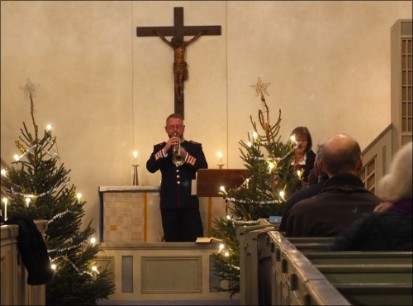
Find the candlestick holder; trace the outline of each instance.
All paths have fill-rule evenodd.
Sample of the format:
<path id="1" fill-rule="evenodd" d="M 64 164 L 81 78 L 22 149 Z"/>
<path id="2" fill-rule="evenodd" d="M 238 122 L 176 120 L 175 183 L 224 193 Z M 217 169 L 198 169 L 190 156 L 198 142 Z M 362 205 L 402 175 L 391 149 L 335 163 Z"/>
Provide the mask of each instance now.
<path id="1" fill-rule="evenodd" d="M 137 186 L 139 185 L 138 172 L 138 166 L 140 165 L 136 164 L 132 164 L 133 170 L 133 186 Z"/>
<path id="2" fill-rule="evenodd" d="M 224 163 L 219 163 L 217 164 L 219 168 L 219 169 L 223 169 Z"/>

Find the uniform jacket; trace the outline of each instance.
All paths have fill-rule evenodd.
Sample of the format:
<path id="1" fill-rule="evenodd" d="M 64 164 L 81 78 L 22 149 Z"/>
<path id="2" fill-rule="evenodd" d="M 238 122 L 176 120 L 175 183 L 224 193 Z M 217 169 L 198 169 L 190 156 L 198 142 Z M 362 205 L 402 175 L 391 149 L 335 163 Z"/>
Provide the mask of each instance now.
<path id="1" fill-rule="evenodd" d="M 183 165 L 176 167 L 172 161 L 172 148 L 167 152 L 163 152 L 162 148 L 166 145 L 166 141 L 154 146 L 152 154 L 146 164 L 146 167 L 149 172 L 154 173 L 159 170 L 161 171 L 160 202 L 161 209 L 181 209 L 186 208 L 199 209 L 199 201 L 197 195 L 191 195 L 191 188 L 192 180 L 196 178 L 196 173 L 198 169 L 204 168 L 208 168 L 208 165 L 200 143 L 192 141 L 185 141 L 180 144 L 188 153 L 188 154 Z"/>
<path id="2" fill-rule="evenodd" d="M 299 202 L 291 209 L 286 225 L 286 236 L 335 236 L 354 221 L 358 219 L 365 213 L 372 212 L 375 206 L 380 203 L 380 199 L 365 188 L 362 182 L 358 177 L 348 174 L 341 174 L 333 177 L 328 180 L 321 192 L 317 195 Z"/>

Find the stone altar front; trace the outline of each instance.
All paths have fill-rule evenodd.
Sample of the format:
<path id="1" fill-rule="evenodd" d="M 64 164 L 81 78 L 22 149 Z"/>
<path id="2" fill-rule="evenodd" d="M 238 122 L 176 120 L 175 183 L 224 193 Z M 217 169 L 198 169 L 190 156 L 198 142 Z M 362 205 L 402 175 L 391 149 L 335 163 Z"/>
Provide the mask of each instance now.
<path id="1" fill-rule="evenodd" d="M 159 186 L 99 186 L 100 208 L 100 220 L 99 233 L 101 242 L 161 242 L 163 234 L 159 204 Z M 208 236 L 215 218 L 225 217 L 225 201 L 219 197 L 199 197 L 200 205 L 200 212 L 204 228 L 204 236 Z"/>

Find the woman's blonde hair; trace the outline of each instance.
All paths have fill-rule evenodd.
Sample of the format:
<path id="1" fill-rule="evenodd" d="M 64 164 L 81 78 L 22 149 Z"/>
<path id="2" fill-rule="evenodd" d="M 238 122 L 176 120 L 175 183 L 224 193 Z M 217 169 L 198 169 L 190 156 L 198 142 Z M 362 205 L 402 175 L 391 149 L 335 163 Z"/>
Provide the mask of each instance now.
<path id="1" fill-rule="evenodd" d="M 412 141 L 406 144 L 395 154 L 390 166 L 389 173 L 382 177 L 378 184 L 377 189 L 377 193 L 383 200 L 391 202 L 395 202 L 404 199 L 412 199 Z"/>

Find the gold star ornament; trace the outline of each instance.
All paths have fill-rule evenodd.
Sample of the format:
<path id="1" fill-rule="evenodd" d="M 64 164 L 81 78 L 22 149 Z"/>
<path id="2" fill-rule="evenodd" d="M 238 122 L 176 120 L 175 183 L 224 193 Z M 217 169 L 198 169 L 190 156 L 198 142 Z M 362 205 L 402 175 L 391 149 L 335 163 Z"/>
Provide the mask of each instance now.
<path id="1" fill-rule="evenodd" d="M 256 90 L 256 96 L 260 96 L 259 95 L 263 96 L 264 94 L 268 96 L 269 96 L 268 92 L 267 91 L 267 87 L 271 84 L 269 83 L 263 83 L 259 76 L 258 78 L 258 82 L 254 85 L 249 85 L 252 87 Z"/>

